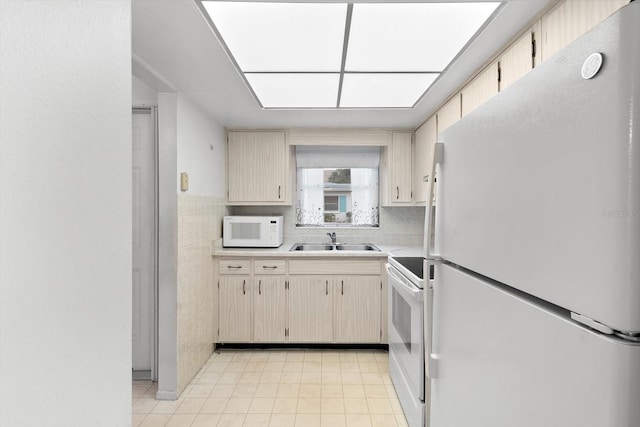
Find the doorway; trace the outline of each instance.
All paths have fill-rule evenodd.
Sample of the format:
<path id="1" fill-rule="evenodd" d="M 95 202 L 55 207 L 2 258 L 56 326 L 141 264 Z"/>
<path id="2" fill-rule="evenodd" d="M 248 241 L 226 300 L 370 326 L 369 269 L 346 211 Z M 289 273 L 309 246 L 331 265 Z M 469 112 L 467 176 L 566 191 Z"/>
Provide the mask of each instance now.
<path id="1" fill-rule="evenodd" d="M 153 107 L 133 107 L 132 114 L 132 263 L 132 380 L 157 380 L 157 341 L 158 321 L 157 317 L 158 297 L 158 195 L 157 154 L 157 109 Z"/>

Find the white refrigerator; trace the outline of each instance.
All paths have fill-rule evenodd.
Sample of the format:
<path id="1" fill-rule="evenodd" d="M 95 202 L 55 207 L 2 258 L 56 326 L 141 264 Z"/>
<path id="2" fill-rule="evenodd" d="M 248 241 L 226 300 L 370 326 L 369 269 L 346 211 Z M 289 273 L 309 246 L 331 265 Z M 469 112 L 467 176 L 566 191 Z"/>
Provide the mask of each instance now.
<path id="1" fill-rule="evenodd" d="M 428 294 L 426 323 L 427 424 L 433 427 L 640 427 L 640 1 L 625 7 L 441 134 L 442 154 L 438 165 L 434 247 L 425 256 L 435 264 L 434 288 Z"/>

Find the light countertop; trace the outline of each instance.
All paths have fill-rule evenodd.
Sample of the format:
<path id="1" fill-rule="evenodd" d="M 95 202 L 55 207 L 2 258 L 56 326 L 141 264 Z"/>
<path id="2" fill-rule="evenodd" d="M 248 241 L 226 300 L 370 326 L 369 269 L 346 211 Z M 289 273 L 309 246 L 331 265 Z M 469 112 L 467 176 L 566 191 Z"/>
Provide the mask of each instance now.
<path id="1" fill-rule="evenodd" d="M 314 251 L 288 251 L 293 245 L 301 242 L 295 241 L 285 241 L 279 248 L 223 248 L 220 239 L 213 242 L 213 251 L 212 255 L 216 257 L 323 257 L 367 257 L 381 258 L 389 256 L 422 256 L 423 252 L 422 246 L 384 245 L 377 244 L 374 242 L 365 242 L 371 243 L 378 247 L 381 251 L 350 251 L 346 250 Z"/>

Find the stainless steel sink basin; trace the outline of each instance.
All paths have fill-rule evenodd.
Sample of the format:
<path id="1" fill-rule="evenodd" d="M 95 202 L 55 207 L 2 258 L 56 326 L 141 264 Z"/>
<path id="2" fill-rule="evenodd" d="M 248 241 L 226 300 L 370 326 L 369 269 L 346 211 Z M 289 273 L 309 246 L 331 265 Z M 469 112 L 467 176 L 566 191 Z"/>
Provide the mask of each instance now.
<path id="1" fill-rule="evenodd" d="M 374 245 L 370 244 L 339 244 L 334 247 L 338 250 L 362 251 L 379 251 L 381 250 Z"/>
<path id="2" fill-rule="evenodd" d="M 290 251 L 322 251 L 333 250 L 334 246 L 330 244 L 303 243 L 295 243 L 290 249 Z"/>
<path id="3" fill-rule="evenodd" d="M 379 251 L 381 250 L 372 244 L 335 244 L 307 243 L 295 243 L 288 251 L 326 251 L 337 250 L 360 251 Z"/>

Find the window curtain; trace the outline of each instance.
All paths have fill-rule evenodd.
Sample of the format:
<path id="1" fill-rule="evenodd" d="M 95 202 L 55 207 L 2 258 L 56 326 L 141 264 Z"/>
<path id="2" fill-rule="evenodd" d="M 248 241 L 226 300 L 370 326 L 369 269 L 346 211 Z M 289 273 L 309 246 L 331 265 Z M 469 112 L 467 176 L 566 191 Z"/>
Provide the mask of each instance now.
<path id="1" fill-rule="evenodd" d="M 298 168 L 378 168 L 380 161 L 380 148 L 371 146 L 296 146 L 296 160 Z"/>

